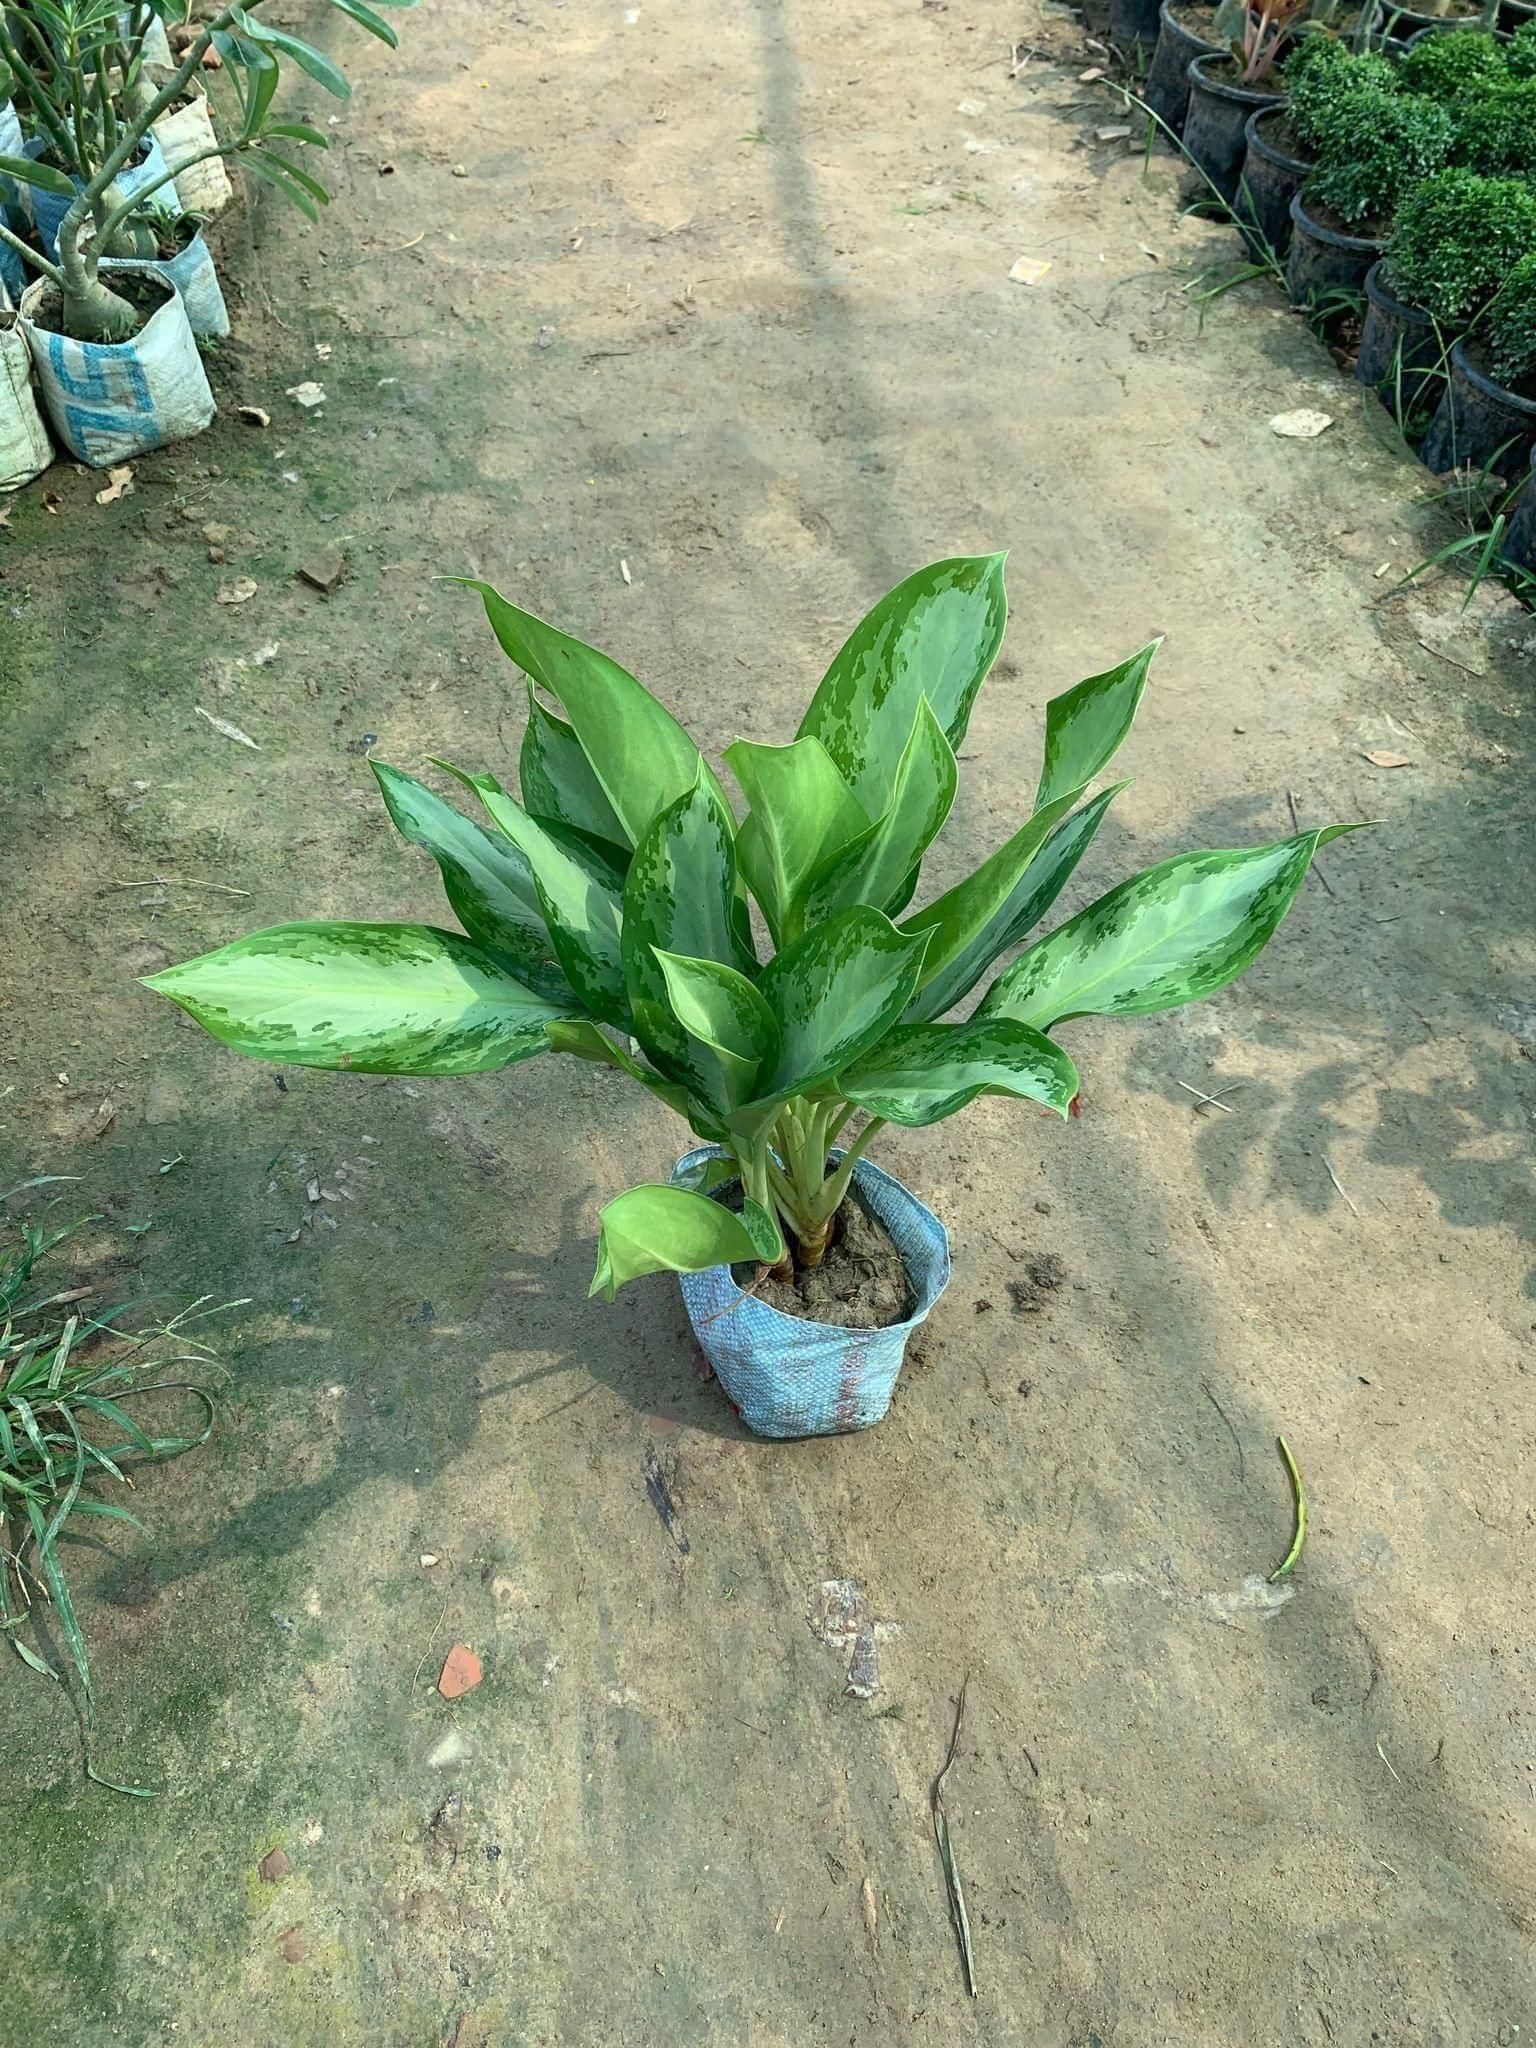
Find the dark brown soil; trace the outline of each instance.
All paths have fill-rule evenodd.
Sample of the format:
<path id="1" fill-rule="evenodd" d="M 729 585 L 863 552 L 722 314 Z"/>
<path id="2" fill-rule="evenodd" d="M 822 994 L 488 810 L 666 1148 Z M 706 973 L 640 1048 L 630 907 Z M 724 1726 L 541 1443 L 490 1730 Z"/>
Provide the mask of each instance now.
<path id="1" fill-rule="evenodd" d="M 1217 10 L 1213 5 L 1201 4 L 1201 0 L 1184 0 L 1184 4 L 1176 4 L 1171 9 L 1172 14 L 1182 27 L 1209 42 L 1216 42 L 1214 23 Z"/>
<path id="2" fill-rule="evenodd" d="M 1346 220 L 1335 210 L 1309 193 L 1303 202 L 1311 219 L 1334 233 L 1358 240 L 1375 242 L 1384 247 L 1390 225 L 1387 221 L 1373 217 L 1353 222 Z"/>
<path id="3" fill-rule="evenodd" d="M 1025 1262 L 1025 1276 L 1008 1282 L 1008 1290 L 1015 1314 L 1038 1313 L 1046 1306 L 1049 1296 L 1064 1285 L 1067 1276 L 1065 1264 L 1054 1252 L 1029 1256 Z"/>
<path id="4" fill-rule="evenodd" d="M 843 1204 L 835 1220 L 833 1237 L 821 1267 L 809 1270 L 796 1267 L 792 1280 L 767 1279 L 755 1289 L 757 1297 L 785 1314 L 810 1321 L 851 1329 L 879 1329 L 905 1321 L 916 1300 L 902 1257 L 886 1229 L 855 1191 Z M 745 1262 L 732 1269 L 735 1277 L 744 1285 L 751 1285 L 756 1268 Z"/>
<path id="5" fill-rule="evenodd" d="M 138 314 L 140 327 L 166 303 L 171 287 L 152 273 L 102 272 L 102 279 L 114 294 L 128 302 Z M 62 332 L 62 303 L 57 289 L 49 289 L 41 297 L 31 316 L 37 327 Z"/>
<path id="6" fill-rule="evenodd" d="M 1218 61 L 1202 59 L 1202 76 L 1211 83 L 1240 88 L 1243 92 L 1276 100 L 1283 99 L 1285 92 L 1284 79 L 1278 66 L 1261 79 L 1248 81 L 1242 79 L 1240 66 L 1234 57 L 1228 56 Z"/>
<path id="7" fill-rule="evenodd" d="M 1314 156 L 1313 147 L 1296 134 L 1289 110 L 1274 121 L 1266 117 L 1262 130 L 1266 147 L 1304 162 L 1313 162 Z"/>

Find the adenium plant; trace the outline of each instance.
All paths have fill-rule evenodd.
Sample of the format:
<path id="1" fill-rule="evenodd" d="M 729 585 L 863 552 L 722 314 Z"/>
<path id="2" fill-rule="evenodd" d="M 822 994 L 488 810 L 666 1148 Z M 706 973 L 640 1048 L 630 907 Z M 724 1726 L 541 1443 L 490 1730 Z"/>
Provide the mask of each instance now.
<path id="1" fill-rule="evenodd" d="M 723 751 L 746 806 L 739 818 L 720 780 L 673 715 L 618 664 L 475 583 L 500 644 L 529 680 L 517 800 L 493 776 L 452 771 L 483 806 L 490 830 L 399 769 L 374 764 L 389 813 L 405 837 L 433 854 L 463 933 L 412 923 L 292 923 L 265 930 L 147 979 L 227 1046 L 271 1061 L 385 1074 L 450 1075 L 498 1069 L 549 1050 L 621 1069 L 720 1150 L 696 1186 L 636 1186 L 604 1207 L 594 1293 L 654 1270 L 697 1271 L 727 1261 L 820 1263 L 857 1161 L 885 1125 L 933 1125 L 985 1093 L 1023 1098 L 1065 1117 L 1079 1089 L 1077 1070 L 1053 1034 L 1074 1017 L 1160 1012 L 1213 993 L 1248 966 L 1277 927 L 1332 826 L 1250 849 L 1182 854 L 1127 880 L 1012 958 L 967 1018 L 954 1015 L 1004 955 L 1013 954 L 1061 894 L 1123 782 L 1089 794 L 1131 727 L 1156 643 L 1047 704 L 1043 765 L 1030 816 L 972 874 L 913 911 L 925 857 L 957 794 L 956 751 L 1005 629 L 1002 555 L 944 560 L 909 577 L 876 606 L 836 655 L 788 745 L 739 740 Z M 726 1178 L 741 1181 L 740 1213 L 709 1196 Z"/>

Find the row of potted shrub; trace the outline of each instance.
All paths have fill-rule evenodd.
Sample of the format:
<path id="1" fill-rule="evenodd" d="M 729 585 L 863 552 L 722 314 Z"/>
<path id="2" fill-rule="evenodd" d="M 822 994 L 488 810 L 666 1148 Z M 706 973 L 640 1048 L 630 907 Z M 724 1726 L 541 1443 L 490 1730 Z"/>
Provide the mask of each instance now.
<path id="1" fill-rule="evenodd" d="M 1511 33 L 1494 34 L 1444 21 L 1399 39 L 1381 34 L 1380 19 L 1358 26 L 1354 47 L 1306 22 L 1277 27 L 1272 10 L 1261 17 L 1269 32 L 1185 55 L 1195 31 L 1167 0 L 1143 99 L 1231 211 L 1250 248 L 1270 262 L 1286 258 L 1286 282 L 1295 303 L 1318 315 L 1363 299 L 1364 323 L 1356 375 L 1380 392 L 1432 471 L 1488 469 L 1517 480 L 1536 457 L 1536 9 Z M 1503 542 L 1506 559 L 1536 570 L 1536 486 L 1530 486 Z"/>
<path id="2" fill-rule="evenodd" d="M 231 197 L 225 161 L 236 156 L 311 216 L 329 199 L 325 189 L 294 157 L 294 150 L 327 147 L 326 136 L 304 122 L 281 118 L 275 100 L 285 58 L 338 97 L 349 95 L 346 78 L 321 51 L 257 18 L 263 0 L 236 0 L 200 27 L 187 25 L 185 0 L 135 0 L 115 14 L 109 7 L 66 14 L 14 0 L 0 0 L 0 489 L 14 488 L 38 474 L 52 456 L 36 393 L 62 446 L 88 464 L 105 467 L 206 428 L 216 409 L 197 343 L 228 334 L 228 314 L 201 225 Z M 396 34 L 364 0 L 331 0 L 337 9 L 394 47 Z M 212 113 L 205 80 L 224 80 L 223 103 Z M 173 56 L 167 22 L 182 48 Z"/>

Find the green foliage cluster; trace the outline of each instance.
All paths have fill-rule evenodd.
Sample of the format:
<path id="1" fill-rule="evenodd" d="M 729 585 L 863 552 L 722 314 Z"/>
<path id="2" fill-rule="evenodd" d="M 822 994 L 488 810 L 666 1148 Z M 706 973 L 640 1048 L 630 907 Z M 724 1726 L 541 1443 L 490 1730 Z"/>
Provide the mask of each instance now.
<path id="1" fill-rule="evenodd" d="M 1369 91 L 1337 100 L 1325 111 L 1319 131 L 1317 166 L 1307 191 L 1350 225 L 1389 224 L 1403 200 L 1446 162 L 1455 139 L 1455 127 L 1446 109 L 1424 96 Z"/>
<path id="2" fill-rule="evenodd" d="M 1491 34 L 1470 28 L 1431 33 L 1415 40 L 1403 54 L 1398 69 L 1402 88 L 1410 93 L 1426 95 L 1449 105 L 1474 95 L 1506 75 L 1506 61 L 1503 48 Z"/>
<path id="3" fill-rule="evenodd" d="M 1504 47 L 1506 67 L 1509 75 L 1515 78 L 1536 78 L 1536 18 L 1523 24 L 1514 34 L 1510 43 Z"/>
<path id="4" fill-rule="evenodd" d="M 1488 310 L 1486 324 L 1495 377 L 1510 386 L 1536 377 L 1536 250 L 1520 259 Z"/>
<path id="5" fill-rule="evenodd" d="M 1536 172 L 1536 74 L 1526 78 L 1499 77 L 1451 110 L 1457 130 L 1453 161 L 1486 176 Z"/>
<path id="6" fill-rule="evenodd" d="M 1448 168 L 1428 179 L 1404 202 L 1398 214 L 1387 259 L 1387 281 L 1394 292 L 1447 326 L 1464 328 L 1503 285 L 1516 265 L 1536 247 L 1536 185 L 1518 178 L 1488 178 L 1463 168 Z"/>
<path id="7" fill-rule="evenodd" d="M 1290 126 L 1302 147 L 1316 153 L 1330 124 L 1363 100 L 1377 100 L 1396 91 L 1395 67 L 1377 53 L 1352 54 L 1343 43 L 1328 35 L 1310 34 L 1304 37 L 1286 65 Z"/>

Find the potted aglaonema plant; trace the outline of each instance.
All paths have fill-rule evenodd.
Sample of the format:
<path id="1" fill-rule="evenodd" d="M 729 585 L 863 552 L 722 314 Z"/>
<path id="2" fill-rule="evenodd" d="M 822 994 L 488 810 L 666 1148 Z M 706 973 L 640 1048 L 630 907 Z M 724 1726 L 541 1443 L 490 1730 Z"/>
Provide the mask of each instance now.
<path id="1" fill-rule="evenodd" d="M 1278 925 L 1331 827 L 1247 850 L 1183 855 L 1124 882 L 1011 960 L 968 1018 L 953 1015 L 1062 892 L 1121 784 L 1089 794 L 1131 726 L 1153 647 L 1051 700 L 1033 813 L 974 873 L 914 911 L 923 861 L 956 796 L 956 751 L 1004 631 L 1003 558 L 945 560 L 911 576 L 874 608 L 834 659 L 788 745 L 738 741 L 723 753 L 746 802 L 739 821 L 716 776 L 674 717 L 618 664 L 476 584 L 499 642 L 530 680 L 519 803 L 491 775 L 461 774 L 496 828 L 490 833 L 401 770 L 376 769 L 394 823 L 436 857 L 463 935 L 419 924 L 296 923 L 259 932 L 148 979 L 230 1048 L 275 1062 L 417 1077 L 487 1071 L 551 1050 L 618 1069 L 684 1117 L 698 1142 L 666 1181 L 632 1188 L 603 1207 L 594 1293 L 661 1269 L 679 1273 L 698 1338 L 750 1428 L 773 1437 L 860 1428 L 884 1414 L 906 1339 L 948 1274 L 944 1230 L 917 1198 L 866 1158 L 886 1126 L 925 1128 L 985 1094 L 1019 1097 L 1065 1117 L 1078 1092 L 1077 1069 L 1052 1034 L 1074 1017 L 1158 1012 L 1209 995 L 1247 967 Z M 880 1270 L 876 1304 L 860 1276 L 860 1261 Z"/>

